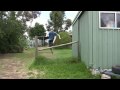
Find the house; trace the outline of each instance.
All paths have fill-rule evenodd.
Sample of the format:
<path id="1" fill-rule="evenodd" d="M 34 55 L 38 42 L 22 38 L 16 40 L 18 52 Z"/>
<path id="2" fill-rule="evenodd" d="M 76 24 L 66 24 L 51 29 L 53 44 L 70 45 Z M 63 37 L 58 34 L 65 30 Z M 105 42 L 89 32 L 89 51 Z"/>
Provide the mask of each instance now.
<path id="1" fill-rule="evenodd" d="M 112 66 L 116 65 L 120 65 L 120 12 L 118 11 L 79 11 L 74 20 L 72 26 L 73 31 L 72 34 L 72 41 L 78 41 L 78 43 L 72 45 L 72 52 L 74 57 L 78 57 L 82 59 L 80 60 L 83 61 L 86 65 L 87 67 L 91 67 L 97 69 L 99 68 L 104 69 L 111 69 Z"/>

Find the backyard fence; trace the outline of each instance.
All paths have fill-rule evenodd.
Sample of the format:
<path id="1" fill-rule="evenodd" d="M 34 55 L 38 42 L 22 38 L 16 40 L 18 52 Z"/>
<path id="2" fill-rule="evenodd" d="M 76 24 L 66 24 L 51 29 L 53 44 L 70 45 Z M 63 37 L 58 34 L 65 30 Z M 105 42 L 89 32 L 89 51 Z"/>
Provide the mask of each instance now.
<path id="1" fill-rule="evenodd" d="M 52 52 L 53 52 L 52 49 L 58 47 L 69 45 L 73 44 L 78 43 L 78 41 L 74 41 L 69 43 L 62 44 L 54 46 L 42 48 L 43 49 L 39 48 L 38 50 L 38 38 L 41 37 L 41 36 L 35 36 L 35 60 L 38 55 L 38 52 L 43 50 L 50 49 L 51 51 Z M 43 37 L 44 36 L 42 36 L 42 37 Z"/>

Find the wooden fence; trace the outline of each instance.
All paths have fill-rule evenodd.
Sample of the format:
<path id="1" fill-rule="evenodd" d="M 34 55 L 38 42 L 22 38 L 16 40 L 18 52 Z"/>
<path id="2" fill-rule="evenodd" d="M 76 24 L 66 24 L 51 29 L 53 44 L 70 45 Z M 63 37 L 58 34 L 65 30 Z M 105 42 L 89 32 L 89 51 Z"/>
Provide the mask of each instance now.
<path id="1" fill-rule="evenodd" d="M 38 52 L 44 50 L 49 49 L 53 50 L 51 49 L 54 48 L 64 46 L 73 44 L 78 43 L 78 41 L 74 41 L 69 43 L 57 45 L 55 46 L 48 47 L 40 49 L 38 49 L 38 41 L 37 41 L 39 36 L 35 36 L 35 60 L 38 55 Z"/>

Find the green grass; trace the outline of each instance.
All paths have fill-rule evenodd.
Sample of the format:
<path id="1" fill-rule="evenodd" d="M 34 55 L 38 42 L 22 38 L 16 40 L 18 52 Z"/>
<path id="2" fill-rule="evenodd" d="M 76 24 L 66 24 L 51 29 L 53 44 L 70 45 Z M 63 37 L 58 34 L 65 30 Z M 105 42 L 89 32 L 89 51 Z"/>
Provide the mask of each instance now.
<path id="1" fill-rule="evenodd" d="M 85 64 L 81 62 L 77 58 L 73 58 L 72 55 L 72 51 L 69 49 L 55 49 L 54 52 L 54 54 L 52 55 L 49 50 L 43 51 L 45 52 L 40 52 L 40 54 L 38 58 L 30 65 L 29 69 L 32 70 L 37 70 L 38 73 L 36 75 L 32 75 L 30 78 L 48 79 L 95 79 L 99 78 L 99 76 L 95 76 L 91 75 L 90 71 L 86 68 Z"/>
<path id="2" fill-rule="evenodd" d="M 53 51 L 54 53 L 52 54 L 50 50 L 46 50 L 39 52 L 39 55 L 37 59 L 36 60 L 34 59 L 35 49 L 32 48 L 32 49 L 25 50 L 23 53 L 13 53 L 7 56 L 15 60 L 19 60 L 23 62 L 24 63 L 24 67 L 22 67 L 28 71 L 28 75 L 29 75 L 31 79 L 97 79 L 101 78 L 99 76 L 95 76 L 91 75 L 90 71 L 86 68 L 85 64 L 76 58 L 73 58 L 72 55 L 72 50 L 70 49 L 54 49 Z"/>
<path id="3" fill-rule="evenodd" d="M 70 49 L 53 49 L 53 55 L 49 49 L 47 50 L 46 50 L 39 52 L 39 55 L 35 61 L 34 57 L 35 52 L 35 49 L 32 48 L 32 49 L 25 50 L 23 53 L 13 53 L 5 56 L 7 56 L 7 57 L 12 59 L 15 60 L 22 61 L 24 65 L 22 68 L 26 70 L 28 75 L 29 75 L 29 78 L 34 79 L 97 79 L 101 78 L 98 76 L 94 76 L 90 74 L 92 73 L 88 70 L 83 62 L 80 62 L 80 60 L 76 58 L 72 57 L 72 50 Z"/>

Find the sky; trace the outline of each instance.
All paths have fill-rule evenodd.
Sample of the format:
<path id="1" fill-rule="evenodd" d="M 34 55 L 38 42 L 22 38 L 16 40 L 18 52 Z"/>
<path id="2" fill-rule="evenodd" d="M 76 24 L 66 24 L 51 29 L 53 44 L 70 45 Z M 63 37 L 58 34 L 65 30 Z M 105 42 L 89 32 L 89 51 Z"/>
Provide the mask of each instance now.
<path id="1" fill-rule="evenodd" d="M 51 11 L 41 11 L 41 13 L 40 17 L 37 18 L 33 20 L 32 25 L 30 25 L 29 21 L 27 24 L 28 26 L 32 26 L 32 28 L 35 24 L 37 22 L 44 25 L 45 28 L 45 23 L 46 25 L 49 18 L 49 15 Z M 65 11 L 66 18 L 68 18 L 72 20 L 73 21 L 78 12 L 79 11 Z"/>
<path id="2" fill-rule="evenodd" d="M 46 25 L 48 20 L 50 19 L 49 16 L 49 15 L 51 11 L 41 11 L 41 13 L 40 17 L 37 17 L 37 18 L 33 20 L 32 24 L 29 22 L 27 22 L 27 25 L 33 27 L 34 27 L 34 26 L 36 22 L 40 24 L 43 24 L 45 29 L 46 29 Z M 65 11 L 65 15 L 67 20 L 68 18 L 72 20 L 73 21 L 76 16 L 78 12 L 79 11 Z M 68 30 L 68 31 L 71 30 L 72 30 L 72 25 Z M 46 31 L 46 37 L 48 35 L 48 31 Z M 27 32 L 24 34 L 28 36 Z"/>

